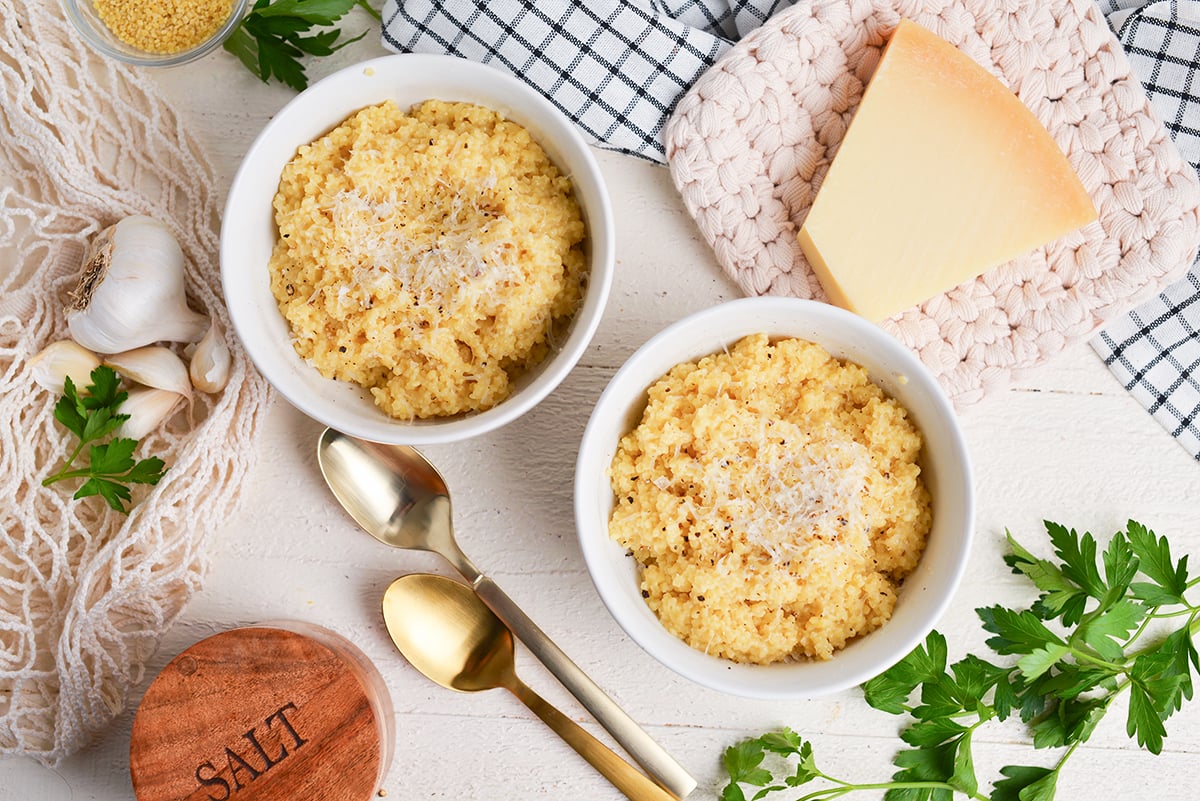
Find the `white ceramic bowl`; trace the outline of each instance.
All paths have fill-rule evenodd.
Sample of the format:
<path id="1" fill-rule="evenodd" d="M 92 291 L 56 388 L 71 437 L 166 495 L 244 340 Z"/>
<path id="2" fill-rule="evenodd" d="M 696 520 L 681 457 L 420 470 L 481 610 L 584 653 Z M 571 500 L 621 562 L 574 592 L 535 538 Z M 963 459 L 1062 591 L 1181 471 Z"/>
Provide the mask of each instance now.
<path id="1" fill-rule="evenodd" d="M 220 254 L 224 292 L 235 331 L 262 375 L 294 406 L 319 422 L 355 436 L 379 442 L 417 445 L 460 440 L 497 428 L 529 410 L 558 385 L 580 358 L 599 323 L 611 284 L 614 260 L 614 238 L 611 206 L 599 168 L 579 130 L 548 101 L 521 82 L 490 67 L 448 56 L 400 54 L 367 61 L 333 74 L 302 92 L 280 111 L 255 140 L 233 180 L 223 218 Z M 291 345 L 289 330 L 270 291 L 267 265 L 277 237 L 272 205 L 282 170 L 299 148 L 323 135 L 359 109 L 391 99 L 404 109 L 429 98 L 475 103 L 494 110 L 526 128 L 573 184 L 587 227 L 586 252 L 589 274 L 583 302 L 561 346 L 514 384 L 511 396 L 486 412 L 408 422 L 392 419 L 374 405 L 368 393 L 354 384 L 324 378 L 296 354 Z"/>
<path id="2" fill-rule="evenodd" d="M 632 639 L 669 668 L 703 685 L 736 695 L 770 699 L 810 698 L 840 691 L 872 678 L 901 659 L 928 634 L 950 602 L 965 567 L 973 531 L 973 489 L 970 464 L 955 414 L 933 377 L 912 353 L 880 328 L 849 312 L 821 303 L 787 298 L 756 298 L 730 302 L 699 312 L 665 329 L 642 346 L 615 375 L 594 408 L 579 451 L 575 480 L 575 513 L 582 550 L 594 584 L 607 608 Z M 747 335 L 761 332 L 774 338 L 797 337 L 819 343 L 835 356 L 863 365 L 876 383 L 905 406 L 926 439 L 920 465 L 933 501 L 933 526 L 922 561 L 903 584 L 892 619 L 879 629 L 850 643 L 829 661 L 800 661 L 761 666 L 735 663 L 694 650 L 665 629 L 641 598 L 636 561 L 606 533 L 614 498 L 607 472 L 620 437 L 635 426 L 646 406 L 646 389 L 675 365 L 718 352 Z"/>

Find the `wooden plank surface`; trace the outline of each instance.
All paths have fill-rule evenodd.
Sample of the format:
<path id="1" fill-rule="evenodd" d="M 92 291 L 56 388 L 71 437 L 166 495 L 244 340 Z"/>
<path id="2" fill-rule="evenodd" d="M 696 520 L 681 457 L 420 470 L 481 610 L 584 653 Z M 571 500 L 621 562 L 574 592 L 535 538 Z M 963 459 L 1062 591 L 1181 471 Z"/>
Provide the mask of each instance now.
<path id="1" fill-rule="evenodd" d="M 719 794 L 722 749 L 742 738 L 785 724 L 812 738 L 823 769 L 852 780 L 886 779 L 897 741 L 898 719 L 868 708 L 857 689 L 818 701 L 766 702 L 745 700 L 704 689 L 666 670 L 629 640 L 606 612 L 591 584 L 575 539 L 571 487 L 575 453 L 592 404 L 620 363 L 654 332 L 689 313 L 740 295 L 718 267 L 682 207 L 665 168 L 597 150 L 617 215 L 617 275 L 604 322 L 581 364 L 547 400 L 518 422 L 471 442 L 425 449 L 450 482 L 460 544 L 541 626 L 699 779 L 698 801 Z M 394 699 L 398 737 L 394 763 L 384 787 L 390 799 L 498 799 L 521 798 L 616 799 L 620 795 L 505 692 L 459 695 L 432 685 L 395 654 L 377 612 L 383 589 L 400 572 L 447 569 L 431 555 L 389 552 L 360 532 L 329 495 L 314 464 L 318 425 L 277 399 L 266 424 L 240 511 L 211 542 L 212 567 L 203 590 L 162 644 L 126 710 L 99 741 L 52 772 L 22 760 L 0 761 L 0 801 L 127 801 L 133 798 L 127 767 L 132 709 L 157 671 L 188 645 L 219 630 L 282 617 L 325 625 L 354 640 L 383 671 Z M 996 602 L 1026 604 L 1033 596 L 1000 562 L 1005 528 L 1040 546 L 1041 520 L 1052 519 L 1106 536 L 1131 517 L 1146 522 L 1180 547 L 1200 552 L 1200 468 L 1116 382 L 1088 347 L 1081 343 L 960 415 L 978 479 L 977 543 L 963 585 L 939 629 L 947 634 L 953 659 L 984 646 L 973 608 Z M 1151 758 L 1126 739 L 1120 706 L 1069 764 L 1060 784 L 1059 799 L 1195 799 L 1194 778 L 1200 775 L 1200 702 L 1171 719 L 1164 754 Z M 292 95 L 288 89 L 262 85 L 228 55 L 220 52 L 185 67 L 152 74 L 166 93 L 177 101 L 211 155 L 224 193 L 242 155 L 265 122 Z M 1051 753 L 1033 753 L 1019 724 L 986 726 L 975 738 L 980 776 L 992 776 L 1003 763 L 1049 764 Z M 518 649 L 518 670 L 529 684 L 603 740 L 608 737 L 527 653 Z M 309 71 L 316 77 L 382 51 L 372 35 Z M 356 11 L 349 28 L 372 24 Z"/>

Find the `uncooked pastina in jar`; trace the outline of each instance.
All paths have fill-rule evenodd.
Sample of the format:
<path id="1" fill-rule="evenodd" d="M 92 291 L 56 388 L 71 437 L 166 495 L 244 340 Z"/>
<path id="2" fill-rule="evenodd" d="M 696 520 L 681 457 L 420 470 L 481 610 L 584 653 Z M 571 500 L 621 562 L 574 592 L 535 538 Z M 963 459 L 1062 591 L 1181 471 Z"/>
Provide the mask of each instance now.
<path id="1" fill-rule="evenodd" d="M 233 0 L 92 0 L 97 15 L 112 34 L 125 43 L 148 53 L 167 55 L 190 50 L 213 36 L 229 18 L 233 8 Z"/>

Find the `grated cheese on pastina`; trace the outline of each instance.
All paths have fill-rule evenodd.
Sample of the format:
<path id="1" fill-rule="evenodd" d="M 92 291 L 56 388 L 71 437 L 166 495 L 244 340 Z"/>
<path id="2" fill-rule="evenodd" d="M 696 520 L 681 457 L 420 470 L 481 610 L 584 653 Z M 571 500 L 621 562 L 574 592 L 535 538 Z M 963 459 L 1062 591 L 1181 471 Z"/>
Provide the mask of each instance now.
<path id="1" fill-rule="evenodd" d="M 697 525 L 714 527 L 728 538 L 743 537 L 770 557 L 771 568 L 792 568 L 795 575 L 803 575 L 810 559 L 822 558 L 839 549 L 864 547 L 870 530 L 863 506 L 872 467 L 866 447 L 829 428 L 817 436 L 810 436 L 793 424 L 780 422 L 769 431 L 763 424 L 754 438 L 739 441 L 739 455 L 702 461 L 702 485 L 696 490 L 703 503 Z"/>
<path id="2" fill-rule="evenodd" d="M 462 187 L 454 188 L 443 182 L 435 186 L 435 192 L 422 200 L 420 210 L 412 212 L 413 201 L 399 198 L 394 191 L 382 202 L 372 202 L 357 188 L 345 190 L 334 196 L 330 211 L 333 224 L 345 240 L 346 256 L 353 270 L 350 280 L 339 287 L 339 303 L 357 303 L 360 308 L 371 308 L 375 298 L 385 293 L 407 292 L 420 301 L 437 304 L 470 305 L 521 276 L 516 263 L 517 245 L 510 236 L 497 235 L 497 230 L 511 229 L 511 222 L 488 211 L 481 193 Z"/>

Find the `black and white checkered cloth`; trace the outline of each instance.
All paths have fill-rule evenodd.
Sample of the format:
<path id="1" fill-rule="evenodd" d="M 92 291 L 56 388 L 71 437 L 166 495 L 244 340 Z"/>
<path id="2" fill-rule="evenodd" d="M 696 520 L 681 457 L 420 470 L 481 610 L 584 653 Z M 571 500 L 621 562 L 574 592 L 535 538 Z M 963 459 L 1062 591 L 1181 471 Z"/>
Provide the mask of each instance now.
<path id="1" fill-rule="evenodd" d="M 1185 278 L 1109 325 L 1090 343 L 1122 383 L 1195 459 L 1200 459 L 1200 260 Z M 1200 172 L 1200 2 L 1156 2 L 1145 5 L 1129 0 L 1103 0 L 1101 4 L 1155 107 L 1186 160 Z"/>
<path id="2" fill-rule="evenodd" d="M 384 9 L 383 43 L 400 52 L 448 53 L 494 66 L 515 75 L 545 95 L 599 146 L 661 162 L 665 159 L 661 131 L 677 100 L 735 40 L 758 26 L 780 8 L 803 0 L 508 0 L 387 0 Z M 1091 343 L 1126 388 L 1199 460 L 1200 448 L 1200 269 L 1197 265 L 1185 279 L 1106 328 Z M 1146 3 L 1142 0 L 1098 0 L 1184 157 L 1200 170 L 1200 0 Z"/>
<path id="3" fill-rule="evenodd" d="M 515 75 L 545 95 L 601 147 L 664 162 L 662 129 L 678 99 L 738 37 L 758 26 L 791 0 L 598 0 L 587 2 L 552 0 L 387 0 L 383 10 L 383 44 L 400 52 L 448 53 L 489 64 Z"/>

